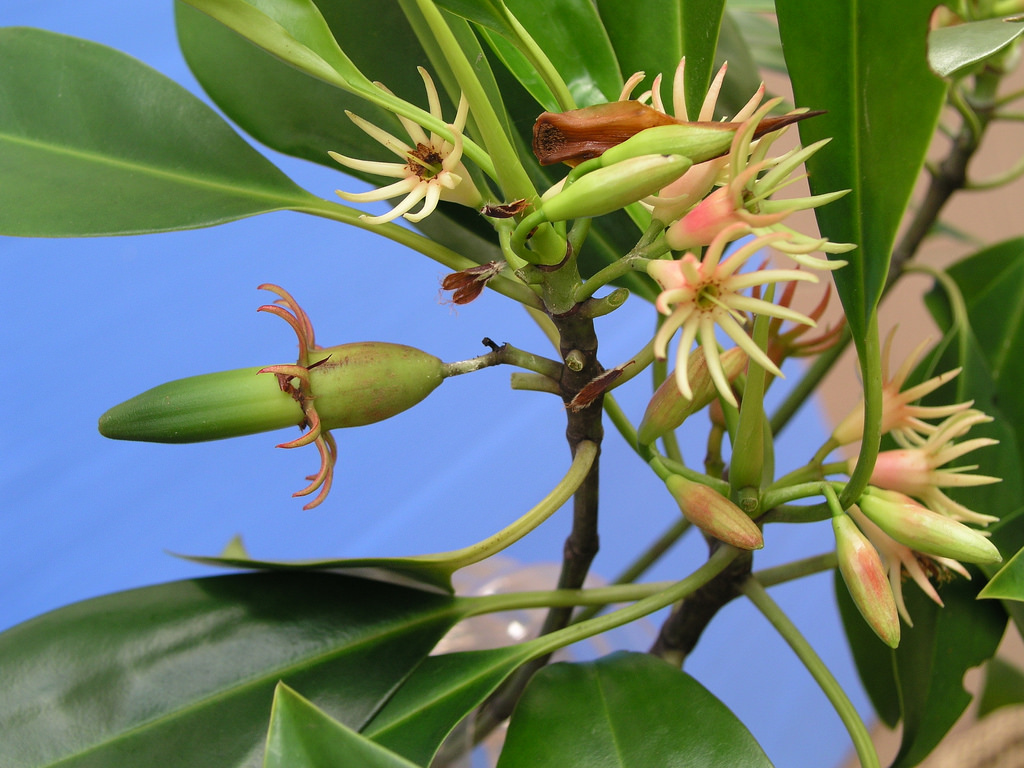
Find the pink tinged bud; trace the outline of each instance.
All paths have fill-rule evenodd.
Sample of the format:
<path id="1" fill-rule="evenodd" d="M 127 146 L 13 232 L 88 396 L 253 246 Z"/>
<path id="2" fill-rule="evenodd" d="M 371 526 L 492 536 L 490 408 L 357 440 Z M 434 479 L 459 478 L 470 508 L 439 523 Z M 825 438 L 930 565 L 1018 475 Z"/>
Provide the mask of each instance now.
<path id="1" fill-rule="evenodd" d="M 675 372 L 668 376 L 655 393 L 648 405 L 638 431 L 638 443 L 642 445 L 649 444 L 666 433 L 678 427 L 690 416 L 704 408 L 717 397 L 718 392 L 702 346 L 688 355 L 686 373 L 693 399 L 685 397 L 680 390 Z M 731 382 L 745 369 L 748 357 L 745 351 L 738 347 L 734 347 L 721 354 L 718 358 L 726 380 Z"/>
<path id="2" fill-rule="evenodd" d="M 683 515 L 691 522 L 707 534 L 725 543 L 741 549 L 750 550 L 763 548 L 763 538 L 760 528 L 742 510 L 728 499 L 709 487 L 689 480 L 679 475 L 671 475 L 666 481 L 666 486 L 679 505 Z"/>
<path id="3" fill-rule="evenodd" d="M 850 518 L 845 513 L 831 518 L 836 541 L 836 551 L 840 571 L 854 602 L 864 619 L 880 639 L 892 648 L 897 648 L 900 640 L 900 628 L 898 611 L 886 570 L 882 563 L 878 553 Z"/>
<path id="4" fill-rule="evenodd" d="M 950 518 L 930 510 L 901 493 L 870 488 L 861 497 L 858 504 L 863 513 L 889 536 L 915 550 L 934 557 L 943 557 L 964 562 L 980 564 L 993 564 L 1003 560 L 997 548 L 982 534 Z"/>

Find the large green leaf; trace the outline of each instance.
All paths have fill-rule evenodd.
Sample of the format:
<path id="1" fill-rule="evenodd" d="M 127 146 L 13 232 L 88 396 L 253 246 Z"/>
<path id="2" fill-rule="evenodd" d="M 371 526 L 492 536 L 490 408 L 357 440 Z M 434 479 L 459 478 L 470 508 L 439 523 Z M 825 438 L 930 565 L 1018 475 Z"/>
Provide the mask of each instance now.
<path id="1" fill-rule="evenodd" d="M 0 766 L 18 768 L 60 765 L 64 768 L 177 768 L 228 768 L 260 765 L 273 690 L 282 679 L 349 727 L 360 729 L 458 618 L 462 609 L 451 597 L 374 581 L 322 573 L 260 573 L 184 581 L 115 594 L 79 603 L 40 617 L 0 634 L 0 666 L 5 672 L 0 701 Z"/>
<path id="2" fill-rule="evenodd" d="M 842 256 L 851 263 L 833 275 L 854 339 L 861 351 L 870 315 L 877 304 L 886 279 L 894 239 L 927 150 L 945 94 L 945 83 L 931 72 L 926 61 L 926 39 L 933 0 L 777 0 L 777 10 L 784 53 L 798 106 L 827 110 L 828 114 L 800 124 L 800 133 L 805 144 L 830 136 L 835 140 L 807 162 L 811 189 L 816 193 L 846 189 L 853 190 L 846 197 L 815 210 L 822 234 L 835 241 L 855 243 L 859 249 Z"/>
<path id="3" fill-rule="evenodd" d="M 972 68 L 1003 51 L 1024 33 L 1024 19 L 1018 16 L 1005 19 L 989 19 L 959 24 L 934 30 L 929 36 L 928 57 L 932 70 L 945 77 L 954 77 L 965 74 Z"/>
<path id="4" fill-rule="evenodd" d="M 513 715 L 498 768 L 536 768 L 540 766 L 593 766 L 631 768 L 755 768 L 772 764 L 744 725 L 715 697 L 690 676 L 649 655 L 636 653 L 617 653 L 587 664 L 555 664 L 537 673 L 528 686 Z"/>
<path id="5" fill-rule="evenodd" d="M 0 30 L 0 201 L 0 234 L 27 236 L 83 236 L 153 232 L 209 226 L 265 212 L 297 207 L 313 199 L 234 133 L 218 115 L 177 84 L 130 57 L 100 45 L 40 30 L 11 28 Z"/>
<path id="6" fill-rule="evenodd" d="M 389 751 L 344 725 L 284 684 L 280 682 L 276 688 L 267 743 L 267 749 L 263 768 L 336 768 L 341 765 L 363 768 L 415 768 L 414 764 Z"/>
<path id="7" fill-rule="evenodd" d="M 375 741 L 419 764 L 427 765 L 444 740 L 465 716 L 479 705 L 520 665 L 536 655 L 535 646 L 522 644 L 503 648 L 455 653 L 429 657 L 417 668 L 363 732 Z"/>
<path id="8" fill-rule="evenodd" d="M 695 120 L 710 84 L 725 0 L 646 0 L 641 11 L 633 0 L 598 0 L 597 5 L 624 75 L 644 70 L 652 77 L 661 72 L 664 77 L 663 87 L 670 89 L 673 75 L 681 58 L 686 57 L 685 83 L 687 114 Z"/>

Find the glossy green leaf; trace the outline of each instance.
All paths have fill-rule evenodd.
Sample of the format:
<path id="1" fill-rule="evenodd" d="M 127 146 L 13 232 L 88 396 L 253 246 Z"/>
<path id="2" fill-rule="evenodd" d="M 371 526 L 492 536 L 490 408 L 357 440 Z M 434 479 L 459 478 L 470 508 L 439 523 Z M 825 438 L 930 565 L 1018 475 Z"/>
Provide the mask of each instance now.
<path id="1" fill-rule="evenodd" d="M 357 766 L 361 768 L 415 768 L 414 764 L 380 746 L 341 723 L 283 683 L 279 683 L 275 692 L 263 768 L 336 768 L 340 766 Z"/>
<path id="2" fill-rule="evenodd" d="M 634 0 L 598 0 L 597 6 L 614 48 L 623 75 L 644 70 L 650 79 L 659 73 L 663 74 L 663 92 L 670 93 L 673 76 L 681 58 L 686 57 L 685 98 L 689 119 L 695 119 L 709 87 L 715 62 L 715 55 L 725 0 L 647 0 L 640 9 Z M 649 78 L 644 85 L 650 86 Z"/>
<path id="3" fill-rule="evenodd" d="M 59 766 L 63 768 L 207 768 L 260 765 L 274 686 L 282 679 L 350 728 L 362 728 L 396 687 L 460 617 L 463 608 L 448 596 L 373 581 L 323 573 L 258 573 L 184 581 L 105 596 L 63 608 L 0 634 L 0 666 L 5 672 L 0 699 L 0 764 L 7 768 Z"/>
<path id="4" fill-rule="evenodd" d="M 861 347 L 866 336 L 868 321 L 880 297 L 886 278 L 895 235 L 923 163 L 945 94 L 946 83 L 932 73 L 927 65 L 925 43 L 933 0 L 831 0 L 777 0 L 777 10 L 783 46 L 797 106 L 828 110 L 826 115 L 801 123 L 800 132 L 804 145 L 829 136 L 835 140 L 807 161 L 813 193 L 850 189 L 848 196 L 815 210 L 821 233 L 834 241 L 858 244 L 857 250 L 842 255 L 850 264 L 833 275 L 856 344 Z"/>
<path id="5" fill-rule="evenodd" d="M 309 0 L 181 0 L 207 14 L 255 45 L 297 69 L 332 84 L 349 90 L 371 92 L 375 89 L 370 80 L 365 77 L 338 45 L 331 31 L 316 5 Z"/>
<path id="6" fill-rule="evenodd" d="M 1024 601 L 1024 549 L 1017 551 L 989 581 L 979 594 L 979 598 L 1003 599 L 1019 601 Z"/>
<path id="7" fill-rule="evenodd" d="M 496 649 L 446 654 L 426 658 L 363 731 L 366 736 L 417 763 L 427 765 L 444 740 L 465 716 L 479 705 L 520 665 L 536 654 L 530 645 L 517 645 Z"/>
<path id="8" fill-rule="evenodd" d="M 607 33 L 592 0 L 507 0 L 508 7 L 552 63 L 568 87 L 578 107 L 617 100 L 623 82 L 623 76 Z"/>
<path id="9" fill-rule="evenodd" d="M 516 33 L 509 21 L 509 12 L 505 3 L 500 0 L 437 0 L 437 5 L 460 17 L 510 38 Z"/>
<path id="10" fill-rule="evenodd" d="M 594 662 L 582 664 L 557 663 L 538 672 L 527 687 L 511 721 L 499 768 L 534 768 L 542 765 L 638 768 L 726 768 L 770 766 L 770 761 L 744 725 L 715 697 L 690 676 L 649 655 L 636 653 L 617 653 Z"/>
<path id="11" fill-rule="evenodd" d="M 983 717 L 1001 707 L 1024 704 L 1024 670 L 997 656 L 991 659 L 985 666 L 985 682 L 978 701 L 978 716 Z"/>
<path id="12" fill-rule="evenodd" d="M 206 556 L 176 555 L 192 562 L 213 566 L 264 571 L 290 571 L 321 570 L 344 571 L 354 575 L 366 575 L 387 580 L 403 579 L 452 592 L 451 575 L 458 569 L 453 562 L 444 559 L 444 555 L 431 555 L 403 558 L 312 559 L 306 560 L 282 561 L 253 559 L 244 554 L 226 552 L 220 556 L 214 557 Z"/>
<path id="13" fill-rule="evenodd" d="M 907 606 L 914 621 L 913 630 L 904 629 L 899 648 L 894 651 L 897 682 L 901 694 L 903 731 L 900 750 L 891 768 L 916 765 L 934 749 L 970 704 L 971 697 L 963 687 L 963 677 L 968 670 L 992 657 L 998 646 L 1006 625 L 1005 612 L 995 603 L 976 600 L 977 586 L 960 578 L 938 588 L 945 606 L 940 607 L 930 601 L 920 590 L 908 583 L 904 590 Z"/>
<path id="14" fill-rule="evenodd" d="M 1006 49 L 1024 33 L 1024 18 L 1018 16 L 1004 19 L 988 19 L 939 28 L 930 33 L 928 41 L 928 58 L 931 68 L 942 77 L 954 77 L 966 74 L 968 70 Z"/>
<path id="15" fill-rule="evenodd" d="M 0 202 L 0 234 L 23 236 L 86 236 L 179 230 L 213 225 L 261 213 L 301 206 L 312 199 L 230 129 L 212 110 L 180 86 L 132 58 L 104 46 L 40 30 L 11 28 L 0 30 Z"/>

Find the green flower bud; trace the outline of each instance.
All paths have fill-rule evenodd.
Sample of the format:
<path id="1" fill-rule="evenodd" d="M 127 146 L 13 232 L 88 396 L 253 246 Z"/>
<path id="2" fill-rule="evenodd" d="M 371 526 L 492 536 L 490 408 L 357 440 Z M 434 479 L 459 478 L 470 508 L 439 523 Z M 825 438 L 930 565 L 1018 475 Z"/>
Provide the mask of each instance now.
<path id="1" fill-rule="evenodd" d="M 882 641 L 894 649 L 898 646 L 901 632 L 896 603 L 885 569 L 878 553 L 848 515 L 840 514 L 831 518 L 836 541 L 836 552 L 840 572 L 854 602 L 864 619 Z"/>
<path id="2" fill-rule="evenodd" d="M 679 177 L 691 167 L 693 161 L 680 155 L 650 154 L 631 158 L 587 174 L 555 195 L 542 201 L 536 214 L 541 220 L 558 221 L 599 216 L 618 210 L 656 192 Z"/>
<path id="3" fill-rule="evenodd" d="M 444 378 L 444 365 L 439 359 L 417 349 L 402 345 L 380 342 L 361 342 L 310 351 L 314 361 L 306 370 L 308 381 L 299 383 L 298 366 L 272 366 L 268 368 L 249 368 L 186 378 L 162 384 L 108 410 L 98 421 L 101 434 L 116 439 L 174 443 L 196 442 L 228 438 L 305 424 L 307 420 L 302 403 L 313 402 L 321 429 L 360 426 L 387 419 L 420 402 L 436 388 Z"/>
<path id="4" fill-rule="evenodd" d="M 762 548 L 764 544 L 761 530 L 742 510 L 728 499 L 709 487 L 689 480 L 679 475 L 670 475 L 666 481 L 666 486 L 677 502 L 683 515 L 704 532 L 723 542 L 742 549 L 751 550 Z"/>
<path id="5" fill-rule="evenodd" d="M 869 487 L 856 503 L 868 518 L 892 538 L 916 551 L 935 557 L 944 557 L 968 563 L 991 564 L 1000 562 L 1002 558 L 997 548 L 982 534 L 950 518 L 926 508 L 904 494 Z"/>
<path id="6" fill-rule="evenodd" d="M 638 430 L 638 444 L 643 445 L 650 444 L 666 433 L 680 426 L 685 420 L 705 407 L 717 397 L 718 392 L 709 371 L 702 347 L 698 347 L 687 357 L 687 379 L 690 383 L 693 397 L 688 399 L 681 393 L 675 372 L 669 375 L 654 394 L 648 405 Z M 720 361 L 727 380 L 732 381 L 745 368 L 748 358 L 746 352 L 737 346 L 721 354 Z"/>
<path id="7" fill-rule="evenodd" d="M 191 377 L 161 384 L 110 409 L 99 418 L 99 432 L 111 439 L 172 443 L 188 443 L 228 438 L 301 425 L 306 420 L 302 407 L 291 395 L 283 391 L 273 376 L 261 376 L 259 366 Z"/>
<path id="8" fill-rule="evenodd" d="M 445 378 L 445 367 L 441 360 L 418 349 L 403 345 L 379 342 L 360 342 L 319 350 L 313 356 L 325 358 L 325 363 L 309 367 L 310 389 L 323 428 L 352 427 L 366 425 L 390 418 L 424 400 Z"/>

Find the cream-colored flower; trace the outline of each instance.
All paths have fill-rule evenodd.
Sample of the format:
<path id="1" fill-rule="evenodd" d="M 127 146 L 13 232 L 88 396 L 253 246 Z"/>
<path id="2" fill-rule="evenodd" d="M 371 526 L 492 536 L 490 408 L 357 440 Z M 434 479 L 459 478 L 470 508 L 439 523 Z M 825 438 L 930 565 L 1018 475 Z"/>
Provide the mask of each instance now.
<path id="1" fill-rule="evenodd" d="M 1000 478 L 971 473 L 978 465 L 942 468 L 946 464 L 976 449 L 997 444 L 997 440 L 990 438 L 977 438 L 955 443 L 976 424 L 991 422 L 992 418 L 979 411 L 971 409 L 956 413 L 946 419 L 916 447 L 885 451 L 878 455 L 870 480 L 872 485 L 914 497 L 930 509 L 958 521 L 984 525 L 997 521 L 998 517 L 978 513 L 951 499 L 942 491 L 941 487 L 969 487 L 1000 482 Z M 854 458 L 848 463 L 851 473 L 856 463 Z"/>
<path id="2" fill-rule="evenodd" d="M 702 260 L 689 252 L 677 260 L 653 260 L 647 266 L 647 272 L 664 288 L 655 301 L 657 309 L 668 317 L 656 334 L 654 341 L 655 354 L 660 359 L 667 357 L 667 344 L 677 329 L 683 329 L 678 348 L 680 361 L 686 360 L 694 341 L 699 339 L 706 358 L 708 371 L 723 399 L 735 406 L 736 401 L 720 359 L 714 328 L 719 327 L 752 359 L 776 376 L 782 376 L 781 371 L 750 337 L 744 327 L 748 312 L 814 325 L 813 319 L 786 307 L 745 295 L 741 292 L 754 286 L 794 280 L 816 282 L 817 276 L 797 269 L 757 270 L 740 274 L 741 267 L 762 248 L 788 237 L 784 234 L 769 234 L 754 239 L 723 260 L 723 252 L 728 243 L 750 231 L 745 225 L 739 224 L 723 230 L 710 244 Z M 676 380 L 681 393 L 690 400 L 693 396 L 685 363 L 676 365 Z"/>
<path id="3" fill-rule="evenodd" d="M 943 406 L 923 406 L 913 404 L 957 376 L 962 369 L 957 368 L 934 377 L 905 391 L 901 390 L 928 343 L 927 338 L 916 348 L 895 373 L 890 376 L 890 360 L 892 344 L 895 332 L 895 327 L 886 338 L 881 355 L 883 386 L 883 411 L 881 429 L 883 434 L 890 433 L 901 446 L 910 447 L 920 444 L 926 437 L 937 431 L 938 427 L 923 420 L 925 419 L 944 418 L 972 407 L 973 401 Z M 845 445 L 861 439 L 863 432 L 863 402 L 847 415 L 832 433 L 832 440 L 838 445 Z"/>
<path id="4" fill-rule="evenodd" d="M 432 131 L 429 137 L 421 126 L 405 117 L 396 115 L 412 140 L 412 146 L 352 113 L 345 112 L 359 128 L 402 159 L 401 164 L 353 159 L 332 151 L 329 155 L 344 166 L 362 172 L 400 179 L 394 183 L 373 191 L 364 193 L 348 193 L 337 189 L 337 194 L 349 202 L 364 202 L 386 200 L 404 195 L 404 199 L 389 212 L 379 216 L 361 216 L 366 222 L 375 224 L 388 222 L 402 216 L 413 222 L 418 222 L 434 211 L 441 199 L 479 208 L 483 199 L 461 161 L 463 146 L 462 134 L 468 117 L 468 103 L 464 95 L 460 99 L 455 121 L 449 125 L 454 138 L 450 142 Z M 426 70 L 419 67 L 427 94 L 430 115 L 442 119 L 440 101 L 436 87 Z M 415 214 L 408 212 L 422 200 L 423 204 Z"/>

